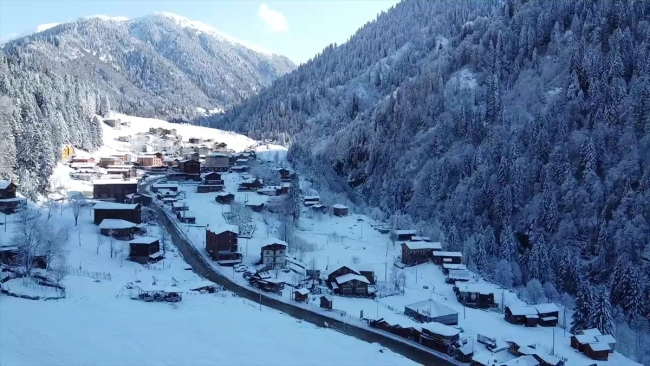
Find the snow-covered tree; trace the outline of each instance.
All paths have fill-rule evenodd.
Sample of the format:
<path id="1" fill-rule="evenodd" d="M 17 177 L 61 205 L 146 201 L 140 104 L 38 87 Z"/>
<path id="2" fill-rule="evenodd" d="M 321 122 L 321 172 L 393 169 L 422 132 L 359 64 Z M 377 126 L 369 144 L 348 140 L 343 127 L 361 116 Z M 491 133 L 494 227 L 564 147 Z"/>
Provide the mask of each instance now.
<path id="1" fill-rule="evenodd" d="M 573 335 L 579 330 L 588 329 L 591 325 L 594 303 L 594 294 L 592 286 L 584 279 L 580 279 L 577 288 L 577 292 L 575 300 L 575 306 L 572 318 L 570 331 Z"/>
<path id="2" fill-rule="evenodd" d="M 589 319 L 589 327 L 598 329 L 603 334 L 608 334 L 615 335 L 614 326 L 614 320 L 612 314 L 612 308 L 606 293 L 601 293 L 596 296 Z"/>

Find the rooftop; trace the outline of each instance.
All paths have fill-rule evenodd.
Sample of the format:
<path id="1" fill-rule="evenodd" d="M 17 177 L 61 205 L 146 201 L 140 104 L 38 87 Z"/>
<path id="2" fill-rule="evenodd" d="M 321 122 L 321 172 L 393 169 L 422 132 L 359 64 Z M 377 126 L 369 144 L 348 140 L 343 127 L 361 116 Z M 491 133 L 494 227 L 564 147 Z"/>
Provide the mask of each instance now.
<path id="1" fill-rule="evenodd" d="M 6 189 L 11 183 L 10 181 L 4 180 L 0 180 L 0 189 Z"/>
<path id="2" fill-rule="evenodd" d="M 416 241 L 418 242 L 405 242 L 404 245 L 411 250 L 422 250 L 427 249 L 434 250 L 438 250 L 442 249 L 441 243 L 437 242 Z"/>
<path id="3" fill-rule="evenodd" d="M 92 207 L 96 210 L 131 210 L 135 209 L 140 205 L 138 204 L 127 204 L 111 202 L 98 202 Z"/>
<path id="4" fill-rule="evenodd" d="M 99 225 L 100 230 L 101 229 L 125 229 L 132 228 L 136 226 L 137 225 L 133 223 L 122 219 L 104 219 Z"/>
<path id="5" fill-rule="evenodd" d="M 440 303 L 430 299 L 404 306 L 407 308 L 422 314 L 432 317 L 437 317 L 455 314 L 459 313 L 458 312 Z"/>
<path id="6" fill-rule="evenodd" d="M 602 342 L 596 342 L 594 343 L 589 343 L 590 348 L 594 351 L 609 351 L 612 349 L 611 348 L 608 343 Z"/>
<path id="7" fill-rule="evenodd" d="M 459 330 L 453 327 L 449 326 L 436 322 L 430 322 L 421 325 L 422 329 L 425 329 L 434 334 L 437 334 L 443 336 L 450 337 L 458 335 L 460 332 Z"/>
<path id="8" fill-rule="evenodd" d="M 543 314 L 555 312 L 559 312 L 559 309 L 556 304 L 552 303 L 544 303 L 546 304 L 541 304 L 533 305 L 533 306 L 538 312 Z"/>
<path id="9" fill-rule="evenodd" d="M 134 239 L 129 242 L 131 244 L 152 244 L 160 240 L 158 239 L 160 238 L 144 236 L 146 237 L 139 237 Z"/>
<path id="10" fill-rule="evenodd" d="M 239 227 L 235 225 L 231 225 L 225 224 L 226 225 L 222 225 L 216 228 L 214 231 L 215 234 L 219 234 L 228 231 L 230 231 L 238 234 L 239 232 Z"/>
<path id="11" fill-rule="evenodd" d="M 415 230 L 405 229 L 401 229 L 399 230 L 395 230 L 394 233 L 396 235 L 414 235 L 418 232 Z"/>
<path id="12" fill-rule="evenodd" d="M 537 315 L 538 313 L 536 309 L 534 307 L 526 305 L 510 305 L 506 308 L 508 308 L 512 314 L 516 316 Z"/>
<path id="13" fill-rule="evenodd" d="M 344 205 L 340 204 L 334 204 L 332 207 L 336 209 L 347 209 L 348 207 Z"/>
<path id="14" fill-rule="evenodd" d="M 369 282 L 367 278 L 357 274 L 350 273 L 343 275 L 336 278 L 336 282 L 340 284 L 355 280 L 369 284 Z"/>
<path id="15" fill-rule="evenodd" d="M 261 246 L 262 248 L 266 246 L 275 244 L 278 245 L 287 246 L 287 244 L 285 241 L 275 238 L 267 238 L 261 240 Z"/>
<path id="16" fill-rule="evenodd" d="M 92 183 L 94 185 L 99 185 L 118 184 L 130 184 L 137 185 L 137 180 L 123 180 L 112 179 L 108 180 L 93 180 Z"/>
<path id="17" fill-rule="evenodd" d="M 462 257 L 462 253 L 460 252 L 456 252 L 438 251 L 434 251 L 433 254 L 433 256 L 438 257 Z"/>
<path id="18" fill-rule="evenodd" d="M 310 291 L 308 289 L 304 288 L 298 288 L 300 289 L 296 289 L 295 292 L 297 292 L 302 295 L 306 295 L 310 293 Z"/>

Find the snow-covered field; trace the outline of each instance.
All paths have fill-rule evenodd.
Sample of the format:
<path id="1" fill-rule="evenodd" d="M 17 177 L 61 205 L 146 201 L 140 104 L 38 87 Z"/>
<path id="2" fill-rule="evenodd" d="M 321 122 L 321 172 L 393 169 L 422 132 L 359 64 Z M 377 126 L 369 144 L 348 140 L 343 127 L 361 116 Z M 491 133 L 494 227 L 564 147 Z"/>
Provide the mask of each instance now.
<path id="1" fill-rule="evenodd" d="M 477 334 L 489 335 L 503 341 L 518 340 L 568 360 L 567 365 L 628 365 L 635 364 L 618 353 L 611 354 L 608 362 L 595 362 L 570 347 L 570 334 L 562 328 L 537 327 L 529 328 L 509 324 L 504 320 L 503 307 L 523 303 L 516 294 L 476 278 L 480 283 L 494 288 L 495 299 L 501 308 L 494 312 L 463 307 L 456 299 L 450 284 L 445 283 L 445 277 L 439 267 L 433 264 L 422 264 L 415 267 L 405 267 L 406 283 L 403 295 L 395 295 L 381 298 L 376 301 L 371 299 L 335 297 L 333 303 L 335 309 L 346 313 L 351 322 L 358 320 L 361 310 L 366 318 L 383 318 L 406 324 L 414 322 L 403 314 L 404 306 L 431 298 L 459 312 L 459 325 L 465 331 L 461 336 L 475 338 Z M 373 228 L 381 224 L 366 216 L 354 214 L 344 217 L 331 216 L 327 214 L 309 214 L 305 211 L 302 215 L 298 235 L 314 247 L 305 251 L 297 259 L 311 268 L 312 259 L 316 264 L 316 268 L 325 271 L 340 265 L 350 265 L 355 268 L 374 270 L 378 283 L 389 281 L 395 258 L 402 253 L 398 244 L 394 247 L 389 235 L 380 233 Z M 215 202 L 216 193 L 195 193 L 195 185 L 182 185 L 190 211 L 196 216 L 196 225 L 178 224 L 199 251 L 208 259 L 204 248 L 206 228 L 212 230 L 227 223 L 221 213 L 228 212 L 229 206 Z M 239 249 L 244 255 L 243 264 L 254 265 L 260 258 L 260 247 L 265 239 L 276 236 L 277 219 L 271 213 L 252 213 L 256 229 L 252 238 L 239 240 Z M 238 183 L 242 180 L 239 173 L 224 174 L 226 191 L 235 195 L 235 201 L 243 204 L 247 201 L 267 201 L 268 197 L 249 192 L 237 192 Z M 248 286 L 242 276 L 231 269 L 213 264 L 214 268 L 235 281 Z M 301 276 L 294 273 L 281 273 L 277 276 L 289 284 L 295 284 Z M 287 286 L 281 296 L 287 301 L 291 301 L 291 288 Z M 477 342 L 475 348 L 475 353 L 490 353 Z M 560 313 L 560 323 L 564 324 L 564 314 Z M 321 312 L 316 306 L 312 306 L 314 311 Z"/>
<path id="2" fill-rule="evenodd" d="M 225 291 L 212 294 L 194 292 L 189 289 L 205 281 L 193 272 L 172 246 L 161 262 L 146 266 L 128 261 L 128 241 L 114 240 L 115 257 L 111 258 L 109 242 L 99 240 L 98 227 L 92 223 L 92 209 L 83 209 L 79 218 L 79 225 L 75 227 L 71 208 L 54 211 L 50 219 L 56 228 L 67 226 L 71 229 L 66 246 L 69 268 L 68 275 L 61 282 L 66 288 L 66 299 L 50 301 L 35 301 L 0 295 L 0 365 L 291 365 L 415 365 L 415 363 L 376 344 L 371 344 L 298 320 Z M 152 286 L 154 282 L 158 286 L 175 286 L 183 291 L 183 301 L 173 305 L 166 303 L 148 303 L 130 299 L 134 293 L 133 286 Z M 158 126 L 177 129 L 184 135 L 231 134 L 190 126 L 167 125 L 162 121 L 128 117 L 132 122 L 132 133 Z M 47 296 L 53 293 L 52 289 L 14 279 L 4 284 L 20 294 Z M 129 148 L 111 139 L 113 130 L 105 130 L 106 146 L 93 156 L 117 152 L 127 152 Z M 16 215 L 10 215 L 0 231 L 0 243 L 11 244 Z M 246 147 L 252 140 L 232 134 L 232 140 L 222 139 L 230 146 Z M 149 224 L 147 236 L 161 237 L 160 227 Z M 74 186 L 80 182 L 68 179 L 64 185 L 67 190 L 82 190 Z M 267 151 L 276 154 L 271 146 Z M 62 166 L 58 170 L 65 172 L 66 167 Z M 124 129 L 114 135 L 125 134 Z"/>

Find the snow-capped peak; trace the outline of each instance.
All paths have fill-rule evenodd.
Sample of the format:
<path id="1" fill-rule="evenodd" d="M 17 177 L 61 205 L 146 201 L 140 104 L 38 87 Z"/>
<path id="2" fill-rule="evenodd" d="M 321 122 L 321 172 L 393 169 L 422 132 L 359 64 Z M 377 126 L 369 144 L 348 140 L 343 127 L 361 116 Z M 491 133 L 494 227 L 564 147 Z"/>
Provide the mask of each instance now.
<path id="1" fill-rule="evenodd" d="M 60 23 L 45 23 L 47 24 L 42 24 L 37 26 L 34 32 L 35 33 L 37 33 L 42 32 L 59 25 Z"/>
<path id="2" fill-rule="evenodd" d="M 121 22 L 130 20 L 126 17 L 122 16 L 115 16 L 113 17 L 105 15 L 98 14 L 96 15 L 95 15 L 83 17 L 80 19 L 98 19 L 106 21 L 116 21 Z"/>
<path id="3" fill-rule="evenodd" d="M 209 25 L 199 21 L 194 21 L 182 16 L 176 14 L 165 12 L 156 12 L 152 15 L 143 17 L 140 19 L 148 19 L 152 17 L 163 17 L 172 20 L 177 25 L 183 28 L 187 28 L 195 30 L 196 32 L 203 33 L 219 38 L 230 43 L 240 45 L 256 52 L 271 55 L 274 53 L 261 47 L 249 43 L 235 38 L 214 28 Z"/>

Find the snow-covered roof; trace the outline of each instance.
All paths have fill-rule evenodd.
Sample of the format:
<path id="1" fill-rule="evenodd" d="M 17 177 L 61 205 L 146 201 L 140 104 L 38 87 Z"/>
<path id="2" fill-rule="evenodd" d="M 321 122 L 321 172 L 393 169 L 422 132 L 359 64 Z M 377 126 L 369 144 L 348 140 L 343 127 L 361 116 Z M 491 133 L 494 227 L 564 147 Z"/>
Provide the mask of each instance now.
<path id="1" fill-rule="evenodd" d="M 134 239 L 129 242 L 131 244 L 151 244 L 159 240 L 159 238 L 146 236 L 144 237 L 139 237 Z"/>
<path id="2" fill-rule="evenodd" d="M 244 158 L 240 158 L 235 161 L 239 162 L 248 162 L 249 159 Z"/>
<path id="3" fill-rule="evenodd" d="M 608 343 L 602 342 L 596 342 L 594 343 L 589 343 L 590 348 L 594 351 L 607 351 L 611 350 L 611 348 Z"/>
<path id="4" fill-rule="evenodd" d="M 92 183 L 94 185 L 119 184 L 132 184 L 137 185 L 137 180 L 122 180 L 112 179 L 110 180 L 93 180 Z"/>
<path id="5" fill-rule="evenodd" d="M 293 292 L 296 292 L 302 295 L 306 295 L 310 293 L 310 291 L 308 289 L 304 288 L 301 288 L 297 289 Z"/>
<path id="6" fill-rule="evenodd" d="M 179 201 L 177 201 L 172 203 L 172 207 L 180 208 L 189 207 L 185 202 Z"/>
<path id="7" fill-rule="evenodd" d="M 335 272 L 336 271 L 344 267 L 346 267 L 350 269 L 352 271 L 357 274 L 360 274 L 360 271 L 356 269 L 356 268 L 346 264 L 347 265 L 338 265 L 331 268 L 333 269 L 328 270 L 327 274 L 328 276 Z"/>
<path id="8" fill-rule="evenodd" d="M 561 360 L 558 358 L 552 355 L 550 355 L 542 351 L 537 351 L 537 356 L 543 360 L 545 362 L 550 365 L 555 365 L 559 364 Z"/>
<path id="9" fill-rule="evenodd" d="M 459 334 L 460 332 L 459 330 L 453 327 L 449 326 L 436 322 L 430 322 L 421 325 L 422 328 L 427 330 L 434 334 L 437 334 L 442 336 L 451 337 Z"/>
<path id="10" fill-rule="evenodd" d="M 262 248 L 266 246 L 275 244 L 277 245 L 281 245 L 287 247 L 287 243 L 285 241 L 275 238 L 266 238 L 261 241 L 261 246 Z"/>
<path id="11" fill-rule="evenodd" d="M 524 355 L 526 356 L 521 356 L 507 361 L 500 364 L 502 366 L 537 366 L 540 364 L 539 363 L 533 356 L 529 355 Z"/>
<path id="12" fill-rule="evenodd" d="M 369 284 L 370 283 L 366 277 L 357 274 L 349 273 L 344 275 L 343 275 L 336 278 L 336 282 L 340 284 L 346 283 L 350 281 L 355 280 Z"/>
<path id="13" fill-rule="evenodd" d="M 306 196 L 305 195 L 304 200 L 318 200 L 320 199 L 318 195 L 313 195 L 311 196 Z"/>
<path id="14" fill-rule="evenodd" d="M 340 204 L 335 204 L 331 207 L 338 209 L 347 209 L 348 207 L 344 205 Z"/>
<path id="15" fill-rule="evenodd" d="M 537 311 L 534 307 L 526 305 L 518 304 L 516 305 L 510 305 L 507 307 L 513 315 L 518 316 L 534 315 L 537 316 Z"/>
<path id="16" fill-rule="evenodd" d="M 413 236 L 410 241 L 415 241 L 413 242 L 422 241 L 430 241 L 432 240 L 428 237 L 424 236 Z"/>
<path id="17" fill-rule="evenodd" d="M 216 286 L 216 284 L 210 281 L 204 280 L 202 281 L 200 281 L 192 283 L 187 287 L 191 290 L 195 290 L 207 287 L 212 287 Z"/>
<path id="18" fill-rule="evenodd" d="M 131 210 L 135 209 L 140 205 L 138 204 L 127 204 L 111 202 L 98 202 L 92 207 L 96 210 Z"/>
<path id="19" fill-rule="evenodd" d="M 456 282 L 455 285 L 458 289 L 461 292 L 474 293 L 478 293 L 486 295 L 493 294 L 495 293 L 496 289 L 494 286 L 488 283 L 472 283 Z"/>
<path id="20" fill-rule="evenodd" d="M 133 223 L 122 219 L 104 219 L 99 225 L 100 230 L 101 229 L 125 229 L 132 228 L 136 226 L 137 225 Z"/>
<path id="21" fill-rule="evenodd" d="M 556 304 L 552 303 L 547 303 L 543 304 L 537 304 L 532 306 L 540 313 L 543 314 L 555 312 L 559 312 L 559 309 Z"/>
<path id="22" fill-rule="evenodd" d="M 149 255 L 149 258 L 153 259 L 162 258 L 164 254 L 164 252 L 160 250 L 155 253 Z"/>
<path id="23" fill-rule="evenodd" d="M 575 335 L 576 340 L 580 343 L 583 344 L 589 343 L 593 343 L 597 342 L 597 340 L 594 336 L 590 335 L 587 335 L 582 334 L 578 335 Z"/>
<path id="24" fill-rule="evenodd" d="M 234 196 L 234 194 L 225 192 L 220 192 L 222 193 L 217 193 L 216 197 L 217 196 L 219 197 Z"/>
<path id="25" fill-rule="evenodd" d="M 124 179 L 124 178 L 122 174 L 105 174 L 107 175 L 103 175 L 99 178 L 102 180 L 120 180 Z M 84 175 L 82 174 L 76 174 L 79 175 Z M 89 175 L 91 174 L 87 174 L 85 175 Z"/>
<path id="26" fill-rule="evenodd" d="M 421 314 L 427 315 L 431 317 L 438 317 L 450 315 L 459 313 L 458 312 L 440 303 L 430 299 L 404 306 L 407 308 L 417 312 Z"/>
<path id="27" fill-rule="evenodd" d="M 467 269 L 466 265 L 462 264 L 444 263 L 443 262 L 442 266 L 444 269 L 453 270 L 463 270 Z"/>
<path id="28" fill-rule="evenodd" d="M 462 257 L 462 253 L 460 252 L 456 252 L 438 251 L 434 251 L 433 254 L 434 257 Z"/>
<path id="29" fill-rule="evenodd" d="M 602 335 L 602 334 L 598 329 L 594 328 L 589 328 L 591 329 L 586 329 L 578 331 L 577 333 L 581 335 L 587 335 L 595 337 L 598 336 Z"/>
<path id="30" fill-rule="evenodd" d="M 214 233 L 217 234 L 224 233 L 222 232 L 229 231 L 239 234 L 239 227 L 235 225 L 224 224 L 215 229 Z"/>
<path id="31" fill-rule="evenodd" d="M 177 184 L 162 183 L 159 183 L 151 185 L 156 188 L 179 188 L 179 185 Z"/>
<path id="32" fill-rule="evenodd" d="M 333 297 L 330 295 L 324 295 L 320 296 L 323 297 L 327 300 L 331 302 L 332 300 L 333 302 Z"/>
<path id="33" fill-rule="evenodd" d="M 449 272 L 448 277 L 452 279 L 467 279 L 467 280 L 471 279 L 472 275 L 472 274 L 469 270 L 463 269 L 450 269 Z"/>
<path id="34" fill-rule="evenodd" d="M 0 189 L 7 189 L 11 183 L 10 181 L 4 180 L 0 180 Z"/>
<path id="35" fill-rule="evenodd" d="M 214 152 L 216 153 L 211 153 L 206 156 L 213 157 L 230 157 L 230 155 L 225 153 L 218 153 Z"/>
<path id="36" fill-rule="evenodd" d="M 414 235 L 418 232 L 415 230 L 405 229 L 401 229 L 399 230 L 395 230 L 394 233 L 396 235 Z"/>
<path id="37" fill-rule="evenodd" d="M 607 335 L 596 336 L 595 338 L 596 338 L 598 342 L 602 342 L 610 344 L 614 344 L 617 343 L 616 339 L 611 335 L 607 334 Z"/>
<path id="38" fill-rule="evenodd" d="M 436 242 L 417 241 L 419 242 L 405 242 L 404 245 L 411 250 L 425 250 L 423 249 L 437 250 L 442 249 L 441 243 L 437 242 Z"/>

